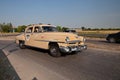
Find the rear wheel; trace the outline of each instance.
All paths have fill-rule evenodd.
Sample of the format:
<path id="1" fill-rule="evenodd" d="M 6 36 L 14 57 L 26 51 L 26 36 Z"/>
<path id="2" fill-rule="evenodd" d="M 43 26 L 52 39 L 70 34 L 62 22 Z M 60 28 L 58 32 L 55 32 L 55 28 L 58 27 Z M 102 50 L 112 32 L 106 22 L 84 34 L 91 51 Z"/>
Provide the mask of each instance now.
<path id="1" fill-rule="evenodd" d="M 24 43 L 26 42 L 22 41 L 19 41 L 19 46 L 21 49 L 25 49 L 26 47 Z"/>
<path id="2" fill-rule="evenodd" d="M 49 47 L 49 52 L 51 56 L 56 57 L 60 57 L 61 55 L 58 44 L 50 44 Z"/>

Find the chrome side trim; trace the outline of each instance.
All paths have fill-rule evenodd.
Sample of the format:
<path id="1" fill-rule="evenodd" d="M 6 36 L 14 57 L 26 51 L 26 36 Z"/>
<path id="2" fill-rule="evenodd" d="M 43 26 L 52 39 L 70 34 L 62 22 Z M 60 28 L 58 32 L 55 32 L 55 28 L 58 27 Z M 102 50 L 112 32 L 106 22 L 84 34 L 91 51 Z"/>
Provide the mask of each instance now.
<path id="1" fill-rule="evenodd" d="M 59 41 L 55 41 L 45 40 L 34 40 L 37 41 L 48 42 L 53 42 L 62 43 L 66 43 L 64 42 Z"/>
<path id="2" fill-rule="evenodd" d="M 82 42 L 79 40 L 74 40 L 72 41 L 68 41 L 65 43 L 73 44 L 77 42 Z"/>

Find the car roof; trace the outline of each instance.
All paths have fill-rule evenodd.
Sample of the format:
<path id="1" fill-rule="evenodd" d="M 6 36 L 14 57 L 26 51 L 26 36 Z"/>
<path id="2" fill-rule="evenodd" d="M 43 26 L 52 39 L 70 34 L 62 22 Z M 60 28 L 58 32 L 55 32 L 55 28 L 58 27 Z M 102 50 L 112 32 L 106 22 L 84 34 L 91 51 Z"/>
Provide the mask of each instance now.
<path id="1" fill-rule="evenodd" d="M 56 27 L 54 25 L 48 24 L 32 24 L 27 27 L 29 27 L 40 26 L 44 27 L 45 26 L 49 26 L 50 27 L 52 26 Z"/>
<path id="2" fill-rule="evenodd" d="M 27 26 L 27 28 L 32 27 L 38 26 L 41 27 L 49 26 L 50 27 L 56 27 L 56 26 L 49 24 L 31 24 Z"/>

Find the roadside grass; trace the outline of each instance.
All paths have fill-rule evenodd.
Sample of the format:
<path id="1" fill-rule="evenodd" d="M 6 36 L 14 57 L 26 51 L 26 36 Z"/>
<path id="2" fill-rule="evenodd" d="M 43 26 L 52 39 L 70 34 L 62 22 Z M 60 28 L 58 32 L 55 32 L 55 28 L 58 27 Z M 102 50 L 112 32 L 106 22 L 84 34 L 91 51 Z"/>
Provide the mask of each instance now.
<path id="1" fill-rule="evenodd" d="M 108 34 L 120 32 L 120 30 L 97 30 L 93 31 L 82 31 L 78 32 L 79 37 L 80 36 L 83 36 L 93 38 L 106 38 L 106 37 Z"/>

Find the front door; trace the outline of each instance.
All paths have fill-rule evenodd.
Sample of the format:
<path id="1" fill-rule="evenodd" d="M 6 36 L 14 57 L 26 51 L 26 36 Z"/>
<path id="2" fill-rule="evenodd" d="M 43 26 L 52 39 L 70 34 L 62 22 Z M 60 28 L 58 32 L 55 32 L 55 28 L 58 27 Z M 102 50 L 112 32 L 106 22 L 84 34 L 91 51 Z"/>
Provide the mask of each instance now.
<path id="1" fill-rule="evenodd" d="M 39 48 L 48 49 L 48 42 L 46 40 L 44 33 L 42 32 L 42 28 L 39 26 L 35 26 L 33 30 L 33 32 L 30 37 L 30 40 L 29 41 L 31 46 L 38 47 Z"/>

